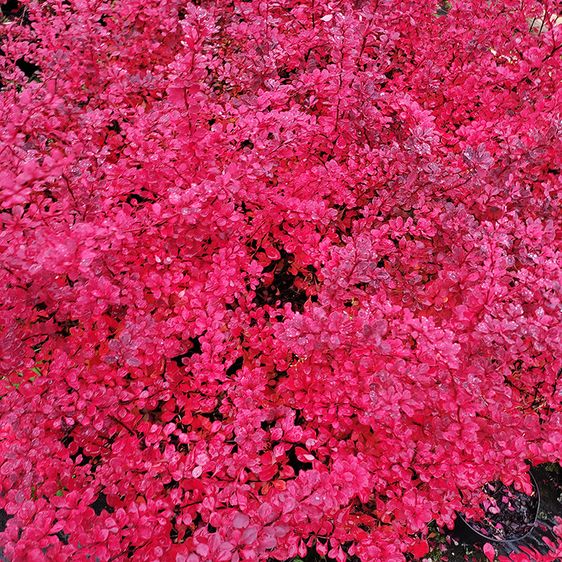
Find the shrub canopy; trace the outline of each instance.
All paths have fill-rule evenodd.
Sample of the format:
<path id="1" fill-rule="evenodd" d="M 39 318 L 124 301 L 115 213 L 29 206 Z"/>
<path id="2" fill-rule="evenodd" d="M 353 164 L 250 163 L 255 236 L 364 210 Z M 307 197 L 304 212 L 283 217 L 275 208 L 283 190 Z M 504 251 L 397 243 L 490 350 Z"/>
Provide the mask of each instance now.
<path id="1" fill-rule="evenodd" d="M 8 560 L 262 561 L 304 555 L 308 546 L 341 562 L 350 554 L 364 561 L 396 562 L 425 554 L 428 522 L 450 527 L 458 509 L 474 516 L 484 482 L 500 479 L 528 490 L 527 462 L 562 460 L 560 167 L 562 163 L 561 29 L 552 0 L 469 0 L 438 6 L 424 0 L 277 0 L 124 0 L 3 0 L 1 21 L 0 164 L 0 513 L 4 514 L 0 543 Z"/>

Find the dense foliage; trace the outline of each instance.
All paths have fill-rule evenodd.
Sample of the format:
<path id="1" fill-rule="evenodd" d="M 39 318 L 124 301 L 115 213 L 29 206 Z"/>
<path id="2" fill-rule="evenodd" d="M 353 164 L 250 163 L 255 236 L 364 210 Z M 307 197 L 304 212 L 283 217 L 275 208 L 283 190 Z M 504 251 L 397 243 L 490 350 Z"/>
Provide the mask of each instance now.
<path id="1" fill-rule="evenodd" d="M 438 6 L 424 0 L 142 0 L 3 0 L 0 41 L 0 254 L 0 509 L 5 518 L 0 543 L 8 560 L 158 560 L 182 562 L 288 559 L 311 548 L 340 562 L 353 555 L 364 561 L 394 562 L 425 555 L 427 523 L 452 526 L 457 509 L 475 515 L 482 485 L 497 478 L 529 490 L 528 462 L 562 461 L 561 301 L 562 29 L 552 0 L 466 0 Z"/>

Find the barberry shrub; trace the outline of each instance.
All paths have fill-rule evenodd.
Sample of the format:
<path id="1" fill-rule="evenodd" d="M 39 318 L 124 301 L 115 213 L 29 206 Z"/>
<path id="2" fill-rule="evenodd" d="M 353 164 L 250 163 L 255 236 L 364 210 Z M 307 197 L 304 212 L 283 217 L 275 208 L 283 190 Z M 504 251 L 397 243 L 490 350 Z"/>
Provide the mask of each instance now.
<path id="1" fill-rule="evenodd" d="M 562 461 L 561 301 L 562 29 L 554 0 L 466 0 L 438 5 L 426 0 L 126 0 L 1 0 L 0 42 L 0 280 L 0 545 L 8 561 L 65 560 L 211 562 L 283 560 L 314 550 L 340 562 L 350 555 L 367 562 L 396 562 L 427 553 L 427 523 L 450 528 L 458 510 L 477 517 L 482 485 L 496 479 L 529 491 L 528 463 Z"/>

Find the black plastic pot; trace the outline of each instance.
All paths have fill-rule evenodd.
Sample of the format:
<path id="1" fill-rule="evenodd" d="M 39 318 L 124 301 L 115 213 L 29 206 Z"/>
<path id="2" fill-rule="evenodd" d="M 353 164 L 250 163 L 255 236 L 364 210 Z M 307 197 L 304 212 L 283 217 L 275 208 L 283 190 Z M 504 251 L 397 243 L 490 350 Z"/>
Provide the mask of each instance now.
<path id="1" fill-rule="evenodd" d="M 541 499 L 540 488 L 532 473 L 529 473 L 536 497 L 536 508 L 534 511 L 533 517 L 529 520 L 528 527 L 523 533 L 505 536 L 505 538 L 499 539 L 476 528 L 476 523 L 472 523 L 461 514 L 458 514 L 455 527 L 454 533 L 456 537 L 466 544 L 481 545 L 488 543 L 494 544 L 498 546 L 506 546 L 500 550 L 513 552 L 518 551 L 520 546 L 523 546 L 537 549 L 536 539 L 533 535 L 537 527 L 541 503 Z M 501 511 L 498 515 L 501 515 Z"/>

